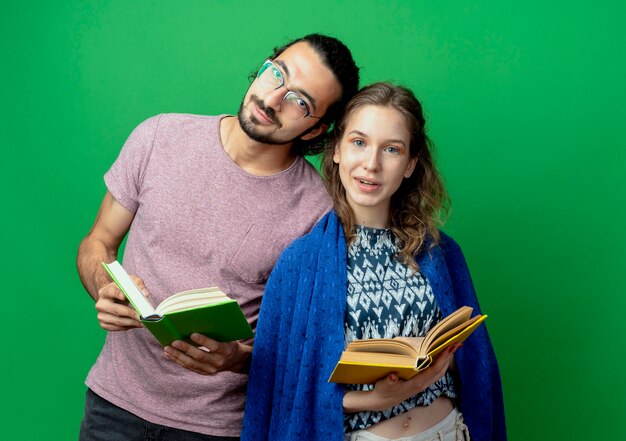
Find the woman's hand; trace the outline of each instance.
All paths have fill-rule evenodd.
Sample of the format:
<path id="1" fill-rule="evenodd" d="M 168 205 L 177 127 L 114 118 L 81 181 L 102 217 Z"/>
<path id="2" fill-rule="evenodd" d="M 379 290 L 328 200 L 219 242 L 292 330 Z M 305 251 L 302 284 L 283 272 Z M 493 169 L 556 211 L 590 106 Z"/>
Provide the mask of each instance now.
<path id="1" fill-rule="evenodd" d="M 389 408 L 423 391 L 445 375 L 453 359 L 453 353 L 463 345 L 461 343 L 457 343 L 441 353 L 437 358 L 434 363 L 427 368 L 408 380 L 403 380 L 395 373 L 391 373 L 385 377 L 377 381 L 373 390 L 369 391 L 353 391 L 347 392 L 344 396 L 344 412 L 351 413 L 370 410 L 381 411 Z"/>

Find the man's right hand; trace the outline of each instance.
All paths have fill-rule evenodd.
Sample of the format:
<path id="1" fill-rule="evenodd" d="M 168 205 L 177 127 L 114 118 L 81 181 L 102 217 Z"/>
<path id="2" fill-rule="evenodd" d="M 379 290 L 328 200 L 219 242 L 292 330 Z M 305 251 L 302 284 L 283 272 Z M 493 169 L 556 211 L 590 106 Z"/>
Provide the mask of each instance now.
<path id="1" fill-rule="evenodd" d="M 105 285 L 98 290 L 98 299 L 95 305 L 98 312 L 97 317 L 101 327 L 108 331 L 123 331 L 134 328 L 138 328 L 142 326 L 137 313 L 130 305 L 125 296 L 119 289 L 115 283 L 112 282 Z M 148 295 L 143 280 L 136 276 L 131 276 L 134 282 L 144 295 Z"/>
<path id="2" fill-rule="evenodd" d="M 96 302 L 95 306 L 98 312 L 97 316 L 100 326 L 107 331 L 118 331 L 136 328 L 141 326 L 138 316 L 134 309 L 128 306 L 128 302 L 123 294 L 111 280 L 101 263 L 116 260 L 119 247 L 129 229 L 135 214 L 124 207 L 107 191 L 101 205 L 93 227 L 87 236 L 80 243 L 77 258 L 77 267 L 81 281 L 90 295 Z M 146 291 L 143 281 L 138 278 L 133 279 L 141 290 Z"/>

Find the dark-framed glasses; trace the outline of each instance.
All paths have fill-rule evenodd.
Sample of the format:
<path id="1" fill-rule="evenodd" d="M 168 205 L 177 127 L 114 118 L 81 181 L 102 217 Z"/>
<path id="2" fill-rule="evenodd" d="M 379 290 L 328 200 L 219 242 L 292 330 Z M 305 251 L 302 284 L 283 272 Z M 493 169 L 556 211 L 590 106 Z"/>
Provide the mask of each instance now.
<path id="1" fill-rule="evenodd" d="M 320 118 L 311 114 L 307 102 L 296 93 L 286 88 L 287 92 L 283 98 L 282 112 L 288 119 L 296 120 L 308 117 L 319 119 Z M 267 90 L 275 90 L 285 86 L 285 81 L 283 73 L 272 61 L 268 59 L 262 65 L 257 74 L 257 79 L 260 85 Z"/>

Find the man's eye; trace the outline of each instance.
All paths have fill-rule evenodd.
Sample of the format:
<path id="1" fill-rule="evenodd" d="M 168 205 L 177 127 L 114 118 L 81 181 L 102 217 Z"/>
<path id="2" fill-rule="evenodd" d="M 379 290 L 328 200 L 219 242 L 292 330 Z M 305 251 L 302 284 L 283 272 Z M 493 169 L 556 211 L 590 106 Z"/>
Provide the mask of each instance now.
<path id="1" fill-rule="evenodd" d="M 296 98 L 295 101 L 299 107 L 305 110 L 309 109 L 306 103 L 303 99 L 299 98 Z"/>
<path id="2" fill-rule="evenodd" d="M 282 74 L 278 69 L 274 68 L 272 70 L 273 77 L 276 79 L 282 79 Z"/>

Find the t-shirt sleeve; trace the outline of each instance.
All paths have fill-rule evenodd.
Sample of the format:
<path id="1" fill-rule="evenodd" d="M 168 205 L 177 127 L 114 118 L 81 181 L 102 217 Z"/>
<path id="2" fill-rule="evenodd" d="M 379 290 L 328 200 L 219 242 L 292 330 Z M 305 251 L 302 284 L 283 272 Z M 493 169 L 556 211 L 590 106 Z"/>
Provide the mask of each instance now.
<path id="1" fill-rule="evenodd" d="M 142 184 L 152 150 L 155 136 L 161 116 L 159 115 L 146 120 L 134 129 L 126 141 L 116 160 L 104 176 L 105 183 L 108 190 L 120 204 L 133 213 L 137 211 Z"/>

